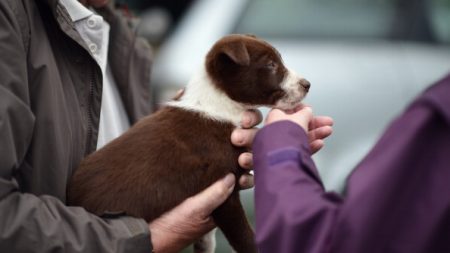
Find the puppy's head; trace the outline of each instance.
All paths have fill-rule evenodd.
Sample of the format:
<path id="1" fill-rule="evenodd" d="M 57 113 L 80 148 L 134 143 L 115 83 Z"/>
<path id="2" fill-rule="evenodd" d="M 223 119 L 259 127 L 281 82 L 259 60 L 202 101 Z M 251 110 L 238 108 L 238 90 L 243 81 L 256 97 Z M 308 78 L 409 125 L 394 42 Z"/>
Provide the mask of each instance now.
<path id="1" fill-rule="evenodd" d="M 251 35 L 230 35 L 221 39 L 215 44 L 207 55 L 206 60 L 206 69 L 209 76 L 217 87 L 224 92 L 233 100 L 246 105 L 262 105 L 284 109 L 291 109 L 298 105 L 308 92 L 310 85 L 308 81 L 285 67 L 280 55 L 276 49 L 266 42 Z"/>

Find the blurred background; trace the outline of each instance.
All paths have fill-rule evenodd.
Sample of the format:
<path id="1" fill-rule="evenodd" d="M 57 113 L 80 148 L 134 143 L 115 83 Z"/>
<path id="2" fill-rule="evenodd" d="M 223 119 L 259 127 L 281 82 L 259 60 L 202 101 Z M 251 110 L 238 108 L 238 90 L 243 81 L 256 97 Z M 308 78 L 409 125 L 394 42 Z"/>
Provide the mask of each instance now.
<path id="1" fill-rule="evenodd" d="M 312 86 L 306 102 L 314 107 L 315 114 L 329 115 L 335 119 L 334 133 L 326 142 L 325 148 L 314 157 L 327 190 L 343 193 L 345 189 L 345 181 L 351 171 L 370 149 L 393 118 L 404 110 L 408 103 L 419 93 L 450 71 L 450 0 L 225 0 L 156 1 L 150 0 L 115 0 L 120 4 L 126 5 L 137 18 L 137 32 L 149 40 L 155 49 L 155 60 L 152 72 L 152 92 L 156 107 L 171 98 L 179 88 L 184 87 L 192 75 L 202 65 L 205 54 L 217 39 L 229 33 L 250 33 L 265 39 L 279 50 L 286 64 L 311 82 Z M 253 194 L 251 190 L 241 193 L 249 218 L 253 222 Z M 218 253 L 231 251 L 221 235 L 218 241 Z M 190 248 L 183 252 L 193 252 Z"/>

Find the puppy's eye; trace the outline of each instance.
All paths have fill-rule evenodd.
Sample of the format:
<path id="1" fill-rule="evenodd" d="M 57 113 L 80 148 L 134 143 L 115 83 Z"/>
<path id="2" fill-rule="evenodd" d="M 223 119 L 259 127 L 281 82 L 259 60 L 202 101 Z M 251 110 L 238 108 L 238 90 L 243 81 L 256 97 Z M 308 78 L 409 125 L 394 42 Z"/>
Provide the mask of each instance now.
<path id="1" fill-rule="evenodd" d="M 277 64 L 275 62 L 271 61 L 264 66 L 264 67 L 272 70 L 276 68 L 277 66 Z"/>

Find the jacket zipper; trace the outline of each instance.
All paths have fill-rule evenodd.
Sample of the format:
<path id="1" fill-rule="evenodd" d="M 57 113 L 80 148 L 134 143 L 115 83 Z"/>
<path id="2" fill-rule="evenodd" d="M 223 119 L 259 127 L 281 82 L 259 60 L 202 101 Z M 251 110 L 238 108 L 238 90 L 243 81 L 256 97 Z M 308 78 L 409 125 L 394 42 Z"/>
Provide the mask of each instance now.
<path id="1" fill-rule="evenodd" d="M 86 156 L 91 153 L 92 132 L 92 102 L 94 94 L 94 84 L 95 74 L 93 69 L 91 72 L 90 86 L 87 107 L 87 140 L 86 145 L 85 156 Z"/>

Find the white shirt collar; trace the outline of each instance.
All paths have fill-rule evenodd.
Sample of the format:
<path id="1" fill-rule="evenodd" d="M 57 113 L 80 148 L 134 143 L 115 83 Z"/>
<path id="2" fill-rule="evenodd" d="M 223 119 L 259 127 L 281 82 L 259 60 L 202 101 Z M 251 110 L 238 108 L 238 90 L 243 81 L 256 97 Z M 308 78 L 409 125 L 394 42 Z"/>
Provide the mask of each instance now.
<path id="1" fill-rule="evenodd" d="M 93 13 L 92 11 L 87 8 L 77 0 L 60 0 L 60 2 L 67 10 L 73 22 L 77 22 L 78 21 L 86 18 L 92 15 Z"/>

